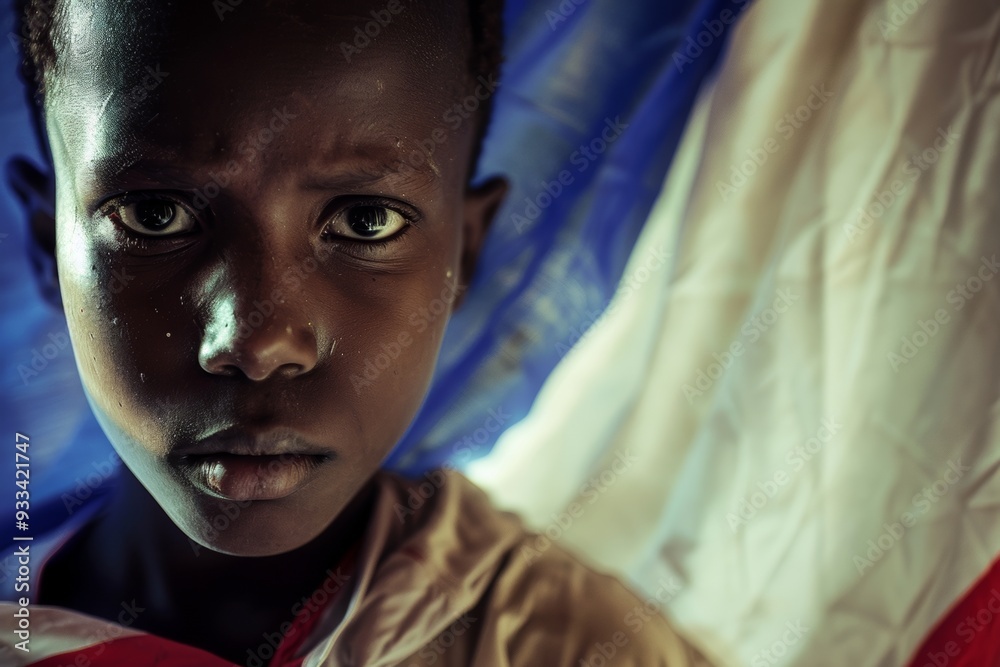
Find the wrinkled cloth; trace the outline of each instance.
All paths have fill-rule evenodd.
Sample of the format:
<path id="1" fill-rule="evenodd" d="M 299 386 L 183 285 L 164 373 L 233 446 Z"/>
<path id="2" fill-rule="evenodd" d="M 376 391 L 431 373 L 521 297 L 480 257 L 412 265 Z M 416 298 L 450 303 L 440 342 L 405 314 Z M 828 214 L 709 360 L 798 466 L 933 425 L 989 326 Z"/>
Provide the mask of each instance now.
<path id="1" fill-rule="evenodd" d="M 504 428 L 525 416 L 546 376 L 608 304 L 670 164 L 701 84 L 713 73 L 731 31 L 751 0 L 634 0 L 624 5 L 616 0 L 529 0 L 505 3 L 505 61 L 489 131 L 477 171 L 479 177 L 504 173 L 511 188 L 490 229 L 468 297 L 449 322 L 431 389 L 417 419 L 387 461 L 386 467 L 413 475 L 461 459 L 486 456 L 503 429 L 483 428 L 494 409 L 511 415 Z"/>
<path id="2" fill-rule="evenodd" d="M 760 0 L 742 17 L 712 90 L 699 102 L 661 196 L 624 272 L 622 299 L 551 375 L 526 421 L 505 433 L 492 454 L 468 471 L 504 507 L 516 510 L 536 529 L 560 529 L 563 543 L 648 590 L 663 576 L 676 576 L 684 586 L 667 604 L 667 614 L 720 664 L 879 667 L 937 664 L 943 659 L 914 651 L 1000 555 L 1000 277 L 1000 5 L 994 0 L 941 2 L 857 0 L 839 2 Z M 972 625 L 960 618 L 944 629 L 962 654 L 1000 634 L 1000 614 L 974 604 Z M 552 518 L 598 490 L 586 512 L 563 529 Z M 619 451 L 631 451 L 636 461 L 616 477 L 604 473 Z M 660 269 L 652 265 L 654 252 L 670 256 Z"/>
<path id="3" fill-rule="evenodd" d="M 527 533 L 516 516 L 496 511 L 481 490 L 455 471 L 435 471 L 411 482 L 391 473 L 378 474 L 378 495 L 373 516 L 358 548 L 344 618 L 338 622 L 331 603 L 317 611 L 311 629 L 296 649 L 304 667 L 366 666 L 449 667 L 577 667 L 581 664 L 612 664 L 627 667 L 706 667 L 710 665 L 659 615 L 657 598 L 641 600 L 614 579 L 587 568 L 545 537 Z M 0 663 L 16 667 L 95 643 L 95 638 L 140 641 L 134 618 L 124 627 L 53 606 L 31 607 L 31 654 L 15 650 L 15 604 L 0 603 Z M 185 648 L 151 641 L 165 655 Z"/>

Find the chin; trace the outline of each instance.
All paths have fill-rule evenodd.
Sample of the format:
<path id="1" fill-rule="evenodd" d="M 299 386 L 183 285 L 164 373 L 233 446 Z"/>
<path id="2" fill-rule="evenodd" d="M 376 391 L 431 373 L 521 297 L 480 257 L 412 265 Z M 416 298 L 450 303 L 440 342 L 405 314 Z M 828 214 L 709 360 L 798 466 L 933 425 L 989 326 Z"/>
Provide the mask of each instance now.
<path id="1" fill-rule="evenodd" d="M 319 519 L 303 510 L 300 504 L 277 501 L 249 501 L 239 502 L 211 499 L 215 501 L 196 503 L 201 506 L 193 515 L 188 512 L 164 508 L 171 519 L 186 536 L 196 554 L 202 548 L 228 555 L 246 557 L 262 557 L 280 555 L 304 546 L 319 536 L 334 520 L 335 515 Z"/>

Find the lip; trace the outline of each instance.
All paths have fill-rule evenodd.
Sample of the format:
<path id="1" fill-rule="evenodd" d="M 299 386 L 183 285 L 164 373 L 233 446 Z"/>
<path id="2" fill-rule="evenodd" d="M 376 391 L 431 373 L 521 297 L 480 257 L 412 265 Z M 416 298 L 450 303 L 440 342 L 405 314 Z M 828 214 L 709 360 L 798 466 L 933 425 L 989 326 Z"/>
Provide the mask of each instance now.
<path id="1" fill-rule="evenodd" d="M 291 495 L 307 484 L 319 468 L 334 458 L 333 450 L 309 442 L 293 431 L 286 429 L 279 429 L 257 434 L 236 428 L 218 432 L 207 438 L 179 447 L 169 456 L 195 485 L 212 495 L 234 501 L 273 500 Z"/>
<path id="2" fill-rule="evenodd" d="M 208 437 L 182 444 L 171 452 L 172 457 L 179 458 L 226 454 L 246 456 L 278 456 L 288 454 L 300 454 L 332 457 L 334 453 L 331 448 L 315 444 L 306 439 L 297 432 L 286 428 L 275 428 L 264 431 L 256 431 L 235 427 L 231 427 L 214 433 Z"/>
<path id="3" fill-rule="evenodd" d="M 186 467 L 189 477 L 200 487 L 212 494 L 233 501 L 275 500 L 288 496 L 305 486 L 318 468 L 330 459 L 313 455 L 292 454 L 252 456 L 227 454 L 215 454 L 206 456 L 189 457 Z"/>

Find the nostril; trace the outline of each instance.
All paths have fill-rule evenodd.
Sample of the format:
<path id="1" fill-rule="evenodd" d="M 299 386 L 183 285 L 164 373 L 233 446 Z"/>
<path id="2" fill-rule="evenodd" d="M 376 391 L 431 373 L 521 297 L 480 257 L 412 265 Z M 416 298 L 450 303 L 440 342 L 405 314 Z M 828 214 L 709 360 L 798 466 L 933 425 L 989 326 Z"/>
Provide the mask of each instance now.
<path id="1" fill-rule="evenodd" d="M 227 376 L 234 376 L 242 374 L 242 372 L 238 366 L 230 364 L 224 364 L 216 371 L 210 371 L 217 374 Z"/>
<path id="2" fill-rule="evenodd" d="M 251 321 L 255 326 L 238 326 L 234 324 L 247 321 L 242 317 L 244 309 L 240 307 L 240 300 L 233 298 L 213 313 L 204 326 L 198 361 L 206 372 L 222 376 L 232 376 L 238 373 L 253 381 L 260 381 L 276 374 L 284 378 L 291 378 L 310 372 L 318 362 L 320 354 L 314 323 L 290 302 L 272 309 L 268 317 L 259 322 Z"/>
<path id="3" fill-rule="evenodd" d="M 224 345 L 212 351 L 205 350 L 199 362 L 203 369 L 212 374 L 230 377 L 240 375 L 254 381 L 262 381 L 274 375 L 289 379 L 308 372 L 315 366 L 316 354 L 310 355 L 304 345 L 291 345 L 283 336 L 269 340 L 251 338 L 228 345 Z"/>
<path id="4" fill-rule="evenodd" d="M 305 373 L 306 371 L 305 367 L 299 364 L 285 364 L 278 368 L 276 372 L 282 376 L 289 379 Z"/>

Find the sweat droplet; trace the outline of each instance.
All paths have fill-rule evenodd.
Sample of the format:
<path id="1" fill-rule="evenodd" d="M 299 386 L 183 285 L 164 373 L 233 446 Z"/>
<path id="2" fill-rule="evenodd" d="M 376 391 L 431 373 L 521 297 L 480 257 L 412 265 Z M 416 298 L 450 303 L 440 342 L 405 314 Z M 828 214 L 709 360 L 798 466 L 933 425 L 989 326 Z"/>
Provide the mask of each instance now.
<path id="1" fill-rule="evenodd" d="M 171 335 L 170 331 L 169 333 L 168 331 L 165 336 L 169 338 Z"/>
<path id="2" fill-rule="evenodd" d="M 145 378 L 144 373 L 140 373 L 140 378 L 143 383 L 145 380 Z"/>

